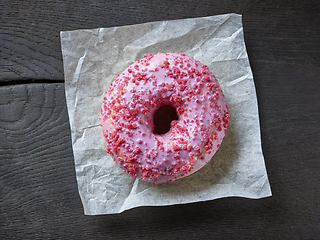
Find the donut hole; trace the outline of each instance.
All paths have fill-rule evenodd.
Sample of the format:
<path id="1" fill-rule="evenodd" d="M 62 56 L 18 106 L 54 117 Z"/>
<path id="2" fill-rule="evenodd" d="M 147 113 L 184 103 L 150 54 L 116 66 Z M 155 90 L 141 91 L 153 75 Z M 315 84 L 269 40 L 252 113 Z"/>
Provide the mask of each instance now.
<path id="1" fill-rule="evenodd" d="M 178 116 L 176 111 L 175 108 L 169 105 L 164 105 L 160 107 L 159 107 L 157 111 L 155 112 L 153 120 L 154 126 L 154 133 L 159 135 L 167 133 L 170 130 L 171 126 L 171 122 L 174 120 L 178 120 Z"/>

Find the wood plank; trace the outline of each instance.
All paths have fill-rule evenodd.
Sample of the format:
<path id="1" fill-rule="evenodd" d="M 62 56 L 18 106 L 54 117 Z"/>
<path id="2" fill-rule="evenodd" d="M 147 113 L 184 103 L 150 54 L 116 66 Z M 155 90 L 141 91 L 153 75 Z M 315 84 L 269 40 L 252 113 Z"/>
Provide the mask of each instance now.
<path id="1" fill-rule="evenodd" d="M 122 0 L 118 1 L 62 1 L 38 0 L 18 1 L 2 0 L 0 4 L 0 82 L 31 79 L 64 80 L 59 33 L 61 31 L 87 28 L 110 27 L 155 21 L 207 16 L 233 12 L 243 14 L 243 20 L 246 42 L 252 62 L 262 60 L 267 62 L 274 61 L 298 63 L 316 67 L 319 67 L 319 44 L 320 32 L 319 28 L 320 20 L 319 14 L 320 8 L 318 1 L 294 1 L 290 3 L 284 0 L 280 0 L 269 2 L 254 2 L 246 0 L 240 1 L 235 0 L 219 1 L 205 0 L 198 4 L 194 4 L 191 0 L 186 1 L 180 0 L 173 1 L 147 2 L 141 0 L 131 1 Z"/>
<path id="2" fill-rule="evenodd" d="M 67 114 L 63 84 L 31 84 L 4 86 L 0 88 L 0 184 L 0 239 L 35 238 L 106 239 L 184 239 L 189 237 L 196 239 L 227 238 L 245 239 L 249 238 L 272 239 L 280 237 L 286 239 L 317 239 L 320 235 L 320 208 L 318 202 L 320 195 L 318 184 L 320 180 L 319 144 L 320 110 L 318 104 L 320 97 L 312 86 L 306 86 L 304 82 L 293 81 L 296 85 L 291 84 L 293 79 L 300 79 L 303 69 L 292 66 L 290 76 L 282 76 L 282 66 L 274 66 L 273 74 L 258 85 L 260 100 L 262 142 L 268 172 L 273 192 L 273 197 L 259 200 L 236 198 L 221 199 L 207 202 L 164 207 L 142 207 L 130 210 L 118 215 L 90 216 L 84 215 L 77 189 L 71 145 L 69 123 Z M 270 67 L 265 65 L 259 69 L 266 75 Z M 304 93 L 300 98 L 296 98 L 295 91 Z M 273 81 L 282 77 L 283 81 L 277 84 Z M 308 81 L 315 77 L 311 75 L 303 80 Z M 307 124 L 312 124 L 313 128 L 305 128 Z"/>
<path id="3" fill-rule="evenodd" d="M 238 1 L 234 0 L 218 1 L 205 0 L 199 3 L 189 0 L 166 1 L 156 2 L 138 0 L 134 1 L 63 1 L 37 0 L 17 1 L 2 0 L 0 4 L 0 162 L 0 239 L 217 239 L 320 239 L 320 193 L 319 189 L 320 173 L 320 136 L 320 80 L 320 41 L 320 4 L 315 0 Z M 77 189 L 71 145 L 70 131 L 64 92 L 64 84 L 55 82 L 63 80 L 62 61 L 59 34 L 61 30 L 118 26 L 153 21 L 207 16 L 231 12 L 242 13 L 246 44 L 255 80 L 259 105 L 262 145 L 273 194 L 271 198 L 256 200 L 237 198 L 228 198 L 206 202 L 164 207 L 141 207 L 116 215 L 94 216 L 84 216 Z"/>

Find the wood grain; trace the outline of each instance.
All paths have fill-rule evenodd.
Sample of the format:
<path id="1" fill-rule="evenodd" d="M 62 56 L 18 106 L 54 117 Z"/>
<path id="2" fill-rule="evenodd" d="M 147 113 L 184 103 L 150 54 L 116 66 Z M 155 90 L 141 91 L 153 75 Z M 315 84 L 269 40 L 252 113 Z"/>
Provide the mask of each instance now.
<path id="1" fill-rule="evenodd" d="M 273 192 L 273 197 L 259 200 L 253 200 L 238 198 L 230 198 L 200 203 L 163 207 L 143 207 L 127 211 L 122 214 L 90 217 L 84 215 L 77 190 L 71 146 L 69 122 L 67 114 L 63 84 L 27 84 L 0 87 L 0 157 L 0 216 L 0 238 L 7 239 L 27 238 L 52 239 L 62 238 L 79 239 L 208 239 L 216 238 L 225 239 L 317 239 L 320 235 L 320 208 L 318 203 L 320 196 L 319 186 L 320 176 L 319 148 L 320 110 L 318 104 L 320 97 L 317 93 L 315 86 L 306 86 L 300 79 L 311 81 L 314 76 L 306 77 L 302 70 L 294 66 L 273 66 L 273 76 L 268 78 L 258 87 L 261 98 L 260 104 L 262 143 L 268 172 Z M 291 73 L 287 75 L 281 75 L 284 67 Z M 266 65 L 261 71 L 266 74 L 270 70 Z M 283 80 L 277 84 L 273 84 L 274 78 Z M 300 93 L 300 98 L 296 97 L 296 93 Z M 306 126 L 312 123 L 312 128 Z"/>
<path id="2" fill-rule="evenodd" d="M 320 93 L 320 5 L 318 1 L 289 0 L 261 1 L 250 0 L 202 1 L 181 0 L 173 1 L 86 1 L 38 0 L 16 1 L 2 0 L 0 4 L 0 218 L 0 239 L 320 239 L 320 191 L 319 187 L 320 177 Z M 231 12 L 242 13 L 246 45 L 255 81 L 259 106 L 262 146 L 273 195 L 269 198 L 257 200 L 238 198 L 229 198 L 191 204 L 161 207 L 140 207 L 115 215 L 85 216 L 77 190 L 69 125 L 64 92 L 62 60 L 59 35 L 59 31 L 86 28 L 109 27 L 154 21 L 207 16 Z"/>
<path id="3" fill-rule="evenodd" d="M 291 62 L 317 67 L 319 66 L 319 41 L 320 7 L 318 1 L 263 1 L 243 0 L 211 1 L 207 0 L 196 3 L 191 0 L 161 1 L 124 0 L 116 1 L 105 1 L 101 0 L 89 1 L 68 1 L 36 0 L 20 1 L 2 0 L 0 4 L 0 81 L 6 81 L 30 79 L 63 80 L 63 69 L 59 33 L 61 31 L 87 28 L 110 27 L 155 21 L 207 16 L 233 12 L 242 14 L 246 41 L 250 56 L 253 62 L 257 60 Z"/>

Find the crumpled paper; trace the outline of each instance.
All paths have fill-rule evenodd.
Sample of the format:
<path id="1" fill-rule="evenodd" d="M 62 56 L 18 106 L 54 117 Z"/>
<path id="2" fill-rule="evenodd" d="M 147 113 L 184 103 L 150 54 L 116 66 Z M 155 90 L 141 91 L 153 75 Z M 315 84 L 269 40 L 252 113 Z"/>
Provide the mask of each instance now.
<path id="1" fill-rule="evenodd" d="M 259 198 L 271 196 L 271 191 L 267 175 L 261 146 L 259 120 L 256 93 L 252 74 L 244 41 L 241 15 L 233 14 L 168 21 L 163 21 L 127 26 L 86 30 L 65 31 L 61 33 L 61 41 L 64 67 L 66 96 L 71 130 L 74 157 L 78 188 L 86 215 L 119 213 L 138 206 L 158 206 L 187 203 L 210 200 L 225 197 L 235 196 L 251 198 Z M 133 178 L 121 170 L 106 152 L 103 136 L 99 121 L 100 109 L 105 92 L 117 74 L 121 73 L 126 67 L 147 54 L 155 54 L 159 52 L 183 52 L 207 65 L 217 78 L 229 104 L 230 122 L 227 133 L 218 151 L 207 165 L 192 175 L 178 180 L 173 183 L 167 183 L 156 185 Z"/>

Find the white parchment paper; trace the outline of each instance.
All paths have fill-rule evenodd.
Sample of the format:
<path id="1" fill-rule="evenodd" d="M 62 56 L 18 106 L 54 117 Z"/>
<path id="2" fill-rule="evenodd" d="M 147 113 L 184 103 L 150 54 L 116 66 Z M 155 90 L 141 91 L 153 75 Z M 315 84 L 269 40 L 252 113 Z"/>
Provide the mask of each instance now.
<path id="1" fill-rule="evenodd" d="M 255 88 L 244 41 L 241 15 L 233 14 L 169 21 L 154 22 L 136 25 L 88 30 L 80 30 L 61 32 L 61 41 L 64 67 L 66 96 L 71 129 L 73 149 L 78 187 L 86 215 L 119 213 L 128 209 L 140 206 L 154 206 L 189 203 L 233 196 L 252 198 L 259 198 L 271 196 L 271 192 L 261 148 L 260 131 L 257 102 Z M 230 121 L 229 128 L 220 148 L 209 164 L 190 176 L 178 180 L 173 183 L 167 183 L 156 185 L 136 179 L 123 172 L 113 161 L 111 157 L 107 155 L 99 120 L 102 101 L 105 92 L 117 74 L 121 73 L 127 66 L 147 54 L 155 54 L 159 52 L 183 52 L 207 65 L 217 78 L 223 90 L 229 105 Z"/>

